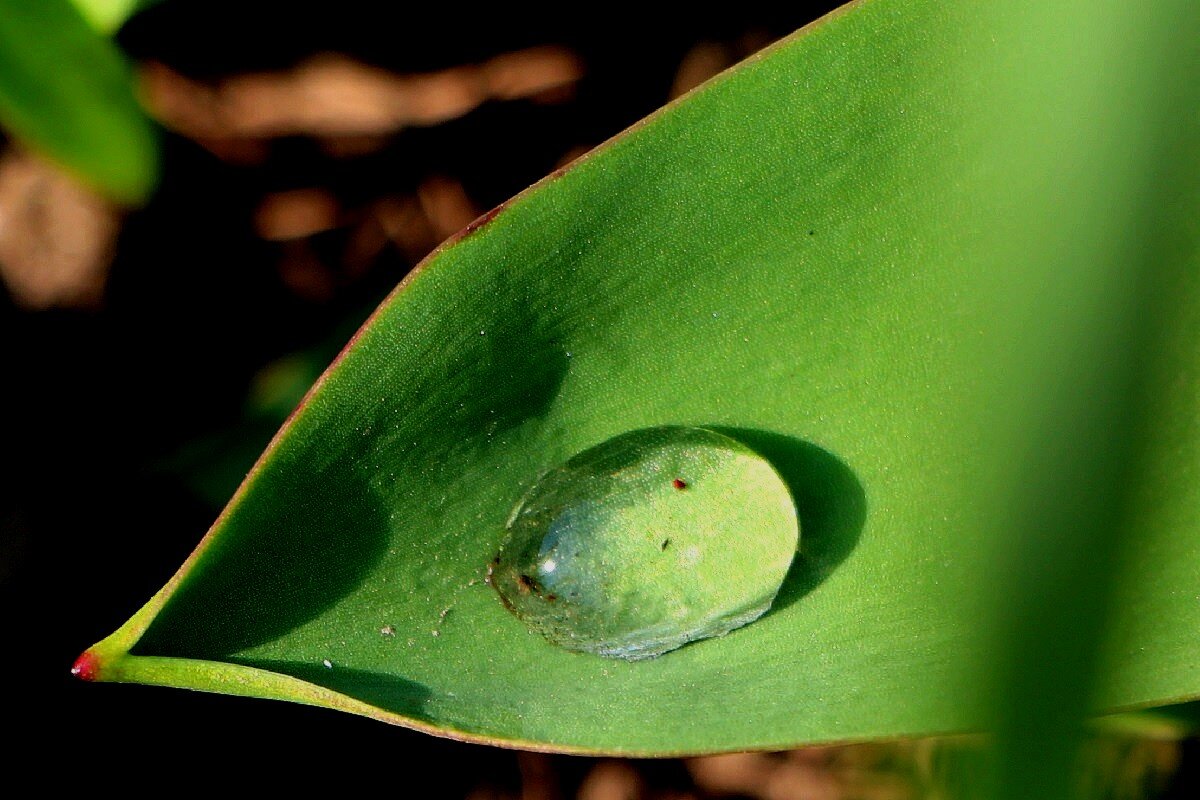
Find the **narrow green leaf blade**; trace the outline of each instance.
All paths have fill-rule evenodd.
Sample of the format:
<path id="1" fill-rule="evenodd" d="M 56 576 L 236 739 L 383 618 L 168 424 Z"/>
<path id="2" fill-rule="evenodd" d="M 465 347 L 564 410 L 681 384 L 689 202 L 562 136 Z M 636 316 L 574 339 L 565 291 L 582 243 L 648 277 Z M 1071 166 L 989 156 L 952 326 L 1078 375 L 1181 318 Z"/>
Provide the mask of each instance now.
<path id="1" fill-rule="evenodd" d="M 273 443 L 198 550 L 155 598 L 78 666 L 93 677 L 292 699 L 487 742 L 568 750 L 669 754 L 976 729 L 990 720 L 988 691 L 995 677 L 996 558 L 1018 558 L 1005 508 L 1023 494 L 1032 433 L 1063 398 L 1055 378 L 1081 359 L 1103 374 L 1104 308 L 1121 296 L 1124 258 L 1108 252 L 1131 238 L 1170 239 L 1164 351 L 1146 412 L 1148 467 L 1136 471 L 1131 494 L 1148 499 L 1128 536 L 1142 545 L 1119 579 L 1115 653 L 1098 678 L 1101 708 L 1126 708 L 1200 696 L 1196 563 L 1200 563 L 1198 449 L 1196 185 L 1180 184 L 1182 225 L 1129 232 L 1116 198 L 1138 198 L 1145 179 L 1112 153 L 1142 154 L 1159 141 L 1136 124 L 1064 145 L 1064 131 L 1093 105 L 1044 106 L 1048 98 L 1089 83 L 1072 69 L 1045 85 L 1023 43 L 1022 10 L 916 0 L 876 0 L 845 9 L 627 132 L 568 171 L 539 185 L 435 254 L 371 319 Z M 645 662 L 628 663 L 560 650 L 524 628 L 482 580 L 512 506 L 542 471 L 615 434 L 661 424 L 713 427 L 759 450 L 778 470 L 796 497 L 804 548 L 772 611 L 752 625 Z M 1141 52 L 1131 69 L 1172 67 L 1181 88 L 1197 84 L 1185 49 Z M 1039 108 L 1065 115 L 1041 124 Z"/>
<path id="2" fill-rule="evenodd" d="M 1194 82 L 1200 17 L 1194 5 L 1150 13 L 1116 1 L 1095 6 L 1087 12 L 1054 4 L 1042 4 L 1023 18 L 1019 60 L 1047 86 L 1065 87 L 1051 104 L 1042 96 L 1018 93 L 1007 108 L 1022 139 L 996 145 L 1003 151 L 1030 150 L 1027 195 L 1059 210 L 1053 218 L 1034 211 L 1022 227 L 1022 248 L 1053 256 L 1057 271 L 1034 307 L 1071 308 L 1053 332 L 1061 357 L 1039 381 L 1041 410 L 1022 419 L 1029 433 L 1018 467 L 1025 479 L 996 515 L 1008 521 L 994 567 L 1001 589 L 996 598 L 998 684 L 996 688 L 997 796 L 1024 799 L 1082 796 L 1079 767 L 1088 737 L 1084 722 L 1112 677 L 1130 678 L 1129 654 L 1117 654 L 1105 676 L 1105 651 L 1139 599 L 1154 595 L 1145 586 L 1169 562 L 1140 573 L 1125 566 L 1144 560 L 1147 545 L 1190 544 L 1195 526 L 1156 519 L 1160 509 L 1186 510 L 1194 500 L 1160 501 L 1194 483 L 1195 434 L 1168 442 L 1169 421 L 1195 420 L 1197 398 L 1171 397 L 1176 376 L 1194 374 L 1196 340 L 1178 314 L 1183 307 L 1195 308 L 1195 255 L 1178 246 L 1194 238 L 1195 190 L 1200 184 L 1197 119 L 1178 112 L 1199 100 Z M 1154 475 L 1163 454 L 1185 455 L 1171 470 Z M 1060 52 L 1063 29 L 1089 44 Z M 1168 652 L 1156 648 L 1151 661 L 1160 664 Z M 1195 557 L 1180 555 L 1195 574 Z"/>

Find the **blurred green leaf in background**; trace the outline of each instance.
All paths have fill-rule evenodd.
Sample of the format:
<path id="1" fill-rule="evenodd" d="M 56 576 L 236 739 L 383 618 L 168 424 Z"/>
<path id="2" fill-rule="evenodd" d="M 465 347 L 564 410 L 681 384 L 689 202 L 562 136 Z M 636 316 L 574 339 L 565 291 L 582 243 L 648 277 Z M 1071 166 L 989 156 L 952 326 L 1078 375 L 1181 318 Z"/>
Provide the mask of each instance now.
<path id="1" fill-rule="evenodd" d="M 156 183 L 159 158 L 156 130 L 136 99 L 132 71 L 123 54 L 107 36 L 134 7 L 131 3 L 83 3 L 87 18 L 68 0 L 5 0 L 0 5 L 0 124 L 24 144 L 58 162 L 105 194 L 122 203 L 135 204 L 144 201 Z"/>
<path id="2" fill-rule="evenodd" d="M 115 33 L 128 18 L 139 9 L 159 0 L 71 0 L 72 3 L 96 30 L 107 35 Z"/>

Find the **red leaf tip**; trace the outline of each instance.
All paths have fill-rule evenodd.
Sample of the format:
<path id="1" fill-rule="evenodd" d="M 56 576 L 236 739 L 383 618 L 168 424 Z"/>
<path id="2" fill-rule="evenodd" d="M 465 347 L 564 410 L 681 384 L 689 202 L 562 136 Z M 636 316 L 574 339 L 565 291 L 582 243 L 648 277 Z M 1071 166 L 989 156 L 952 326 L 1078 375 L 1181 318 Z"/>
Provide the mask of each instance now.
<path id="1" fill-rule="evenodd" d="M 98 678 L 100 670 L 100 660 L 96 654 L 89 650 L 80 655 L 74 663 L 71 669 L 71 674 L 80 679 L 86 681 L 94 681 Z"/>

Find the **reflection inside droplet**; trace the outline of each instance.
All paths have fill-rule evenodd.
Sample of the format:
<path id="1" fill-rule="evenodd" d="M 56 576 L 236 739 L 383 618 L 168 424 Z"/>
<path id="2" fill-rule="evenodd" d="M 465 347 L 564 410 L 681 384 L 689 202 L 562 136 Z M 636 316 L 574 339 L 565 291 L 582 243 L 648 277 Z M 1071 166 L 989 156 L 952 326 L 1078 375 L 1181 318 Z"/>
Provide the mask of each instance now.
<path id="1" fill-rule="evenodd" d="M 771 464 L 735 439 L 701 428 L 661 427 L 628 432 L 587 450 L 540 476 L 511 513 L 498 556 L 491 567 L 491 582 L 506 606 L 530 627 L 566 649 L 634 660 L 654 657 L 692 641 L 722 635 L 758 618 L 770 607 L 797 550 L 799 531 L 794 504 L 787 488 Z"/>

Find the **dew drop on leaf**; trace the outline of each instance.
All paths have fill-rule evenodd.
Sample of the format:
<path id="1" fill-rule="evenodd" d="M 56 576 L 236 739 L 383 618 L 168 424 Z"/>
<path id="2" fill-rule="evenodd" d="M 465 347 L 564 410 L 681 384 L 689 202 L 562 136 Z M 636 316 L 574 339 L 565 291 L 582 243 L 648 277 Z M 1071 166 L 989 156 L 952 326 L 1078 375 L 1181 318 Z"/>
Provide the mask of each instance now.
<path id="1" fill-rule="evenodd" d="M 534 630 L 568 650 L 633 660 L 652 658 L 696 640 L 723 635 L 760 617 L 770 608 L 798 548 L 799 530 L 795 507 L 787 487 L 769 462 L 736 440 L 708 429 L 670 426 L 630 431 L 582 452 L 539 477 L 511 513 L 498 554 L 490 569 L 490 581 L 507 608 Z"/>

